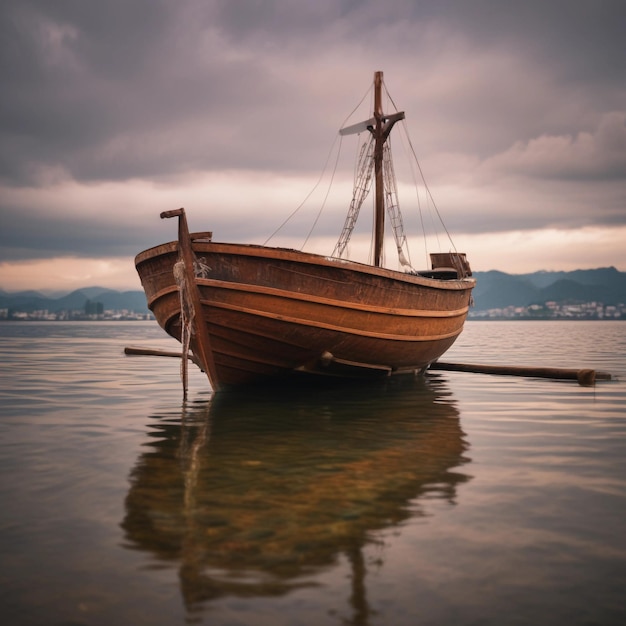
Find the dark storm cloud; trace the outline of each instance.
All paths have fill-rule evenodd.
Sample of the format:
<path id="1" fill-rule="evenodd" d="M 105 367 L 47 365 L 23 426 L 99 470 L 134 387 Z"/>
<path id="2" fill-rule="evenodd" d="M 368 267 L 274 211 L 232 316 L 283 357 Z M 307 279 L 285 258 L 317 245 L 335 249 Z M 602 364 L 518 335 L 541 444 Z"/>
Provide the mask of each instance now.
<path id="1" fill-rule="evenodd" d="M 201 169 L 288 167 L 294 163 L 276 151 L 268 152 L 264 146 L 298 127 L 300 116 L 316 117 L 307 113 L 302 85 L 275 73 L 263 58 L 266 47 L 274 54 L 289 54 L 286 46 L 323 27 L 337 12 L 324 13 L 324 3 L 304 3 L 168 2 L 110 0 L 104 3 L 74 2 L 27 2 L 9 0 L 2 8 L 0 51 L 3 92 L 0 104 L 0 175 L 9 184 L 46 184 L 52 177 L 66 174 L 77 180 L 118 180 L 156 176 Z M 248 32 L 251 40 L 242 44 L 241 34 Z M 261 29 L 263 24 L 273 27 L 273 32 Z M 315 37 L 309 42 L 315 48 Z"/>
<path id="2" fill-rule="evenodd" d="M 395 101 L 404 109 L 429 181 L 464 188 L 447 203 L 454 222 L 468 233 L 553 227 L 572 228 L 589 224 L 623 224 L 626 219 L 626 63 L 626 3 L 620 0 L 556 0 L 507 3 L 494 0 L 161 0 L 4 0 L 0 7 L 0 184 L 13 193 L 0 199 L 0 260 L 43 257 L 57 254 L 126 255 L 162 239 L 165 227 L 157 220 L 147 223 L 137 201 L 131 210 L 121 197 L 94 212 L 88 192 L 97 198 L 108 181 L 134 187 L 138 180 L 165 186 L 195 175 L 229 171 L 272 173 L 316 178 L 339 124 L 363 94 L 374 70 L 382 69 Z M 227 211 L 212 213 L 212 227 L 242 240 L 252 236 L 259 223 L 257 208 L 234 222 Z M 66 181 L 84 189 L 67 211 L 54 195 Z M 48 194 L 19 196 L 18 190 L 49 190 Z M 166 210 L 155 201 L 149 211 Z M 219 202 L 209 197 L 206 204 L 219 207 Z M 492 195 L 471 197 L 478 190 Z"/>
<path id="3" fill-rule="evenodd" d="M 131 256 L 137 249 L 138 240 L 144 243 L 144 248 L 154 244 L 153 229 L 145 228 L 134 232 L 127 229 L 121 229 L 115 224 L 105 220 L 89 219 L 79 216 L 70 216 L 43 214 L 10 214 L 0 208 L 0 217 L 3 223 L 11 223 L 11 229 L 0 229 L 0 262 L 28 259 L 42 259 L 66 255 L 99 257 L 114 256 Z"/>
<path id="4" fill-rule="evenodd" d="M 227 0 L 184 2 L 139 0 L 96 2 L 6 0 L 2 6 L 0 52 L 3 93 L 0 100 L 0 174 L 11 184 L 40 184 L 62 173 L 78 180 L 116 180 L 157 177 L 187 170 L 246 168 L 287 169 L 317 165 L 324 142 L 287 155 L 278 149 L 266 150 L 294 133 L 311 142 L 332 128 L 327 118 L 322 126 L 318 93 L 308 93 L 306 61 L 328 49 L 336 49 L 338 63 L 346 46 L 382 45 L 415 58 L 416 79 L 425 72 L 421 66 L 447 49 L 451 39 L 458 36 L 479 55 L 507 50 L 552 69 L 554 81 L 565 85 L 561 98 L 586 98 L 595 109 L 624 105 L 622 89 L 613 94 L 616 79 L 625 79 L 623 26 L 625 13 L 622 2 L 526 2 L 512 6 L 492 1 L 349 1 Z M 441 103 L 441 113 L 475 128 L 441 140 L 446 148 L 461 149 L 454 141 L 472 142 L 462 147 L 486 156 L 519 140 L 540 135 L 548 125 L 553 133 L 573 132 L 580 119 L 558 114 L 555 98 L 550 99 L 542 116 L 531 105 L 512 109 L 505 104 L 514 97 L 504 92 L 510 78 L 493 75 L 493 98 L 506 100 L 503 107 L 487 102 L 480 84 Z M 271 57 L 303 56 L 301 74 L 273 72 Z M 428 36 L 432 27 L 442 28 L 445 35 L 438 43 Z M 400 42 L 386 35 L 397 25 L 406 38 Z M 520 91 L 537 89 L 536 84 L 521 85 Z M 329 82 L 336 79 L 329 67 Z M 539 102 L 547 97 L 537 92 Z"/>
<path id="5" fill-rule="evenodd" d="M 626 6 L 622 0 L 529 0 L 513 4 L 495 3 L 491 0 L 473 0 L 469 2 L 443 1 L 437 4 L 445 20 L 460 30 L 470 34 L 477 41 L 500 47 L 513 47 L 522 53 L 533 56 L 541 63 L 556 69 L 557 78 L 564 81 L 583 82 L 589 86 L 600 85 L 626 79 L 624 29 L 626 21 Z"/>
<path id="6" fill-rule="evenodd" d="M 10 224 L 10 228 L 0 228 L 0 263 L 30 259 L 42 259 L 69 255 L 79 257 L 133 257 L 139 250 L 176 238 L 176 224 L 170 220 L 160 221 L 158 209 L 148 218 L 131 218 L 113 220 L 104 212 L 99 215 L 89 214 L 64 214 L 58 211 L 37 210 L 28 212 L 18 209 L 12 211 L 0 206 L 0 224 Z M 212 226 L 219 234 L 228 229 L 229 216 L 216 214 L 211 221 Z M 243 240 L 254 233 L 253 224 L 249 222 L 239 223 L 238 234 Z"/>
<path id="7" fill-rule="evenodd" d="M 231 119 L 251 117 L 242 107 L 263 106 L 272 94 L 271 84 L 252 60 L 221 57 L 210 3 L 190 3 L 183 12 L 178 2 L 19 2 L 4 4 L 1 35 L 3 90 L 0 119 L 2 138 L 1 158 L 2 176 L 9 182 L 31 183 L 46 174 L 45 167 L 64 168 L 71 177 L 81 180 L 114 179 L 156 176 L 193 168 L 229 166 L 236 158 L 223 149 L 219 154 L 197 138 L 211 137 L 205 130 Z M 229 145 L 227 128 L 223 139 L 216 135 L 222 147 Z"/>
<path id="8" fill-rule="evenodd" d="M 0 52 L 3 91 L 0 120 L 2 132 L 2 174 L 10 181 L 23 181 L 34 175 L 40 165 L 67 165 L 114 134 L 141 123 L 140 110 L 125 105 L 127 95 L 142 78 L 142 70 L 149 67 L 155 44 L 163 33 L 165 20 L 150 19 L 149 2 L 128 4 L 137 9 L 122 11 L 119 3 L 9 1 L 2 4 Z"/>

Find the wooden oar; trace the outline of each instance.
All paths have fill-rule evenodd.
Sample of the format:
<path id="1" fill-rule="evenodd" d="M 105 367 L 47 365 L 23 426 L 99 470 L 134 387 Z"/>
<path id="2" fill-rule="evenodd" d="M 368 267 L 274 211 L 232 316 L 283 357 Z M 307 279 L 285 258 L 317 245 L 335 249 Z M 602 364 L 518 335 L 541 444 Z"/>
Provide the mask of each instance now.
<path id="1" fill-rule="evenodd" d="M 505 375 L 563 380 L 576 380 L 581 386 L 593 386 L 597 380 L 612 380 L 611 374 L 590 369 L 572 369 L 544 367 L 502 366 L 479 364 L 469 364 L 437 362 L 430 365 L 430 370 L 457 371 L 497 375 Z M 128 355 L 160 356 L 182 358 L 182 352 L 168 351 L 146 348 L 126 347 L 123 352 Z M 188 358 L 202 369 L 201 363 L 190 353 Z"/>
<path id="2" fill-rule="evenodd" d="M 172 357 L 182 359 L 182 352 L 160 350 L 156 349 L 126 346 L 124 349 L 124 354 L 131 356 L 157 356 Z M 202 370 L 203 370 L 202 366 L 198 359 L 192 353 L 188 353 L 188 359 L 194 363 Z"/>
<path id="3" fill-rule="evenodd" d="M 495 365 L 451 363 L 440 362 L 436 362 L 430 365 L 431 370 L 459 371 L 475 373 L 543 378 L 566 380 L 577 380 L 580 385 L 589 386 L 594 385 L 597 380 L 611 380 L 611 374 L 604 372 L 598 372 L 592 369 L 571 369 L 548 367 L 499 366 Z"/>

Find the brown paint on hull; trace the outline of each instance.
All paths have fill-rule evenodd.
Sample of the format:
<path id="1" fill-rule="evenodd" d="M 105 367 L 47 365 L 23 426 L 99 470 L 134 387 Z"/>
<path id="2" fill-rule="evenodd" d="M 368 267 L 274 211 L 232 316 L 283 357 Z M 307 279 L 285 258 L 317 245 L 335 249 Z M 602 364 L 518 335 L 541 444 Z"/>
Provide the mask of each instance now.
<path id="1" fill-rule="evenodd" d="M 196 324 L 203 324 L 208 339 L 202 348 L 197 344 L 199 332 L 192 338 L 191 347 L 196 358 L 204 351 L 212 361 L 211 366 L 202 368 L 209 373 L 212 388 L 249 384 L 301 372 L 343 377 L 380 376 L 410 371 L 421 371 L 445 352 L 461 332 L 468 312 L 474 279 L 440 280 L 297 251 L 267 247 L 199 241 L 191 235 L 193 250 L 201 270 L 195 274 L 202 309 L 196 312 Z M 180 299 L 172 268 L 178 259 L 178 242 L 170 242 L 142 252 L 135 259 L 150 308 L 160 325 L 172 336 L 180 340 Z"/>

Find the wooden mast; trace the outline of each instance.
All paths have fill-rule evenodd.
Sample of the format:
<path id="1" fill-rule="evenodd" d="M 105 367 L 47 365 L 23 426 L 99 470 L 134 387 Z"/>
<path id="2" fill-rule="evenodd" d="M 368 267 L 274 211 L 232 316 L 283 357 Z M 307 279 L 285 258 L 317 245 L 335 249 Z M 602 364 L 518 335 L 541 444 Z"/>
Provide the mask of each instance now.
<path id="1" fill-rule="evenodd" d="M 374 265 L 378 267 L 382 265 L 382 259 L 384 235 L 384 194 L 383 171 L 383 150 L 384 142 L 383 131 L 382 88 L 383 72 L 377 70 L 374 77 L 374 89 L 375 93 L 374 108 L 375 127 L 373 130 L 375 140 L 374 159 L 375 181 L 375 215 L 374 238 Z"/>
<path id="2" fill-rule="evenodd" d="M 373 134 L 375 139 L 374 156 L 375 186 L 375 215 L 374 238 L 374 265 L 380 267 L 382 262 L 384 235 L 384 182 L 383 163 L 384 145 L 394 124 L 398 121 L 405 118 L 404 112 L 400 112 L 390 115 L 384 115 L 382 108 L 382 93 L 383 71 L 376 71 L 374 78 L 374 115 L 375 125 L 369 129 Z"/>
<path id="3" fill-rule="evenodd" d="M 374 116 L 366 121 L 340 129 L 340 135 L 356 134 L 368 130 L 374 139 L 374 149 L 373 154 L 375 181 L 374 257 L 374 266 L 382 266 L 384 231 L 385 192 L 384 187 L 384 145 L 394 124 L 398 121 L 405 118 L 404 112 L 399 112 L 389 115 L 383 113 L 382 106 L 382 95 L 383 71 L 377 71 L 374 75 Z M 347 241 L 343 242 L 339 256 L 343 250 Z"/>

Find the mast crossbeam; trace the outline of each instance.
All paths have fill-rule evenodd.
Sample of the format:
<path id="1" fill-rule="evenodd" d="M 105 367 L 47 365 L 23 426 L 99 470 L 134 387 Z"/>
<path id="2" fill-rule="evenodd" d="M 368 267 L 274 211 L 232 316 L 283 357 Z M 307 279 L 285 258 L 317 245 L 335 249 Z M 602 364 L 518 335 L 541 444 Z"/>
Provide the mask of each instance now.
<path id="1" fill-rule="evenodd" d="M 376 72 L 374 79 L 374 116 L 366 121 L 346 127 L 340 130 L 341 135 L 361 133 L 367 129 L 370 133 L 369 141 L 362 145 L 355 180 L 353 196 L 340 237 L 333 251 L 333 256 L 341 257 L 350 239 L 362 205 L 371 188 L 373 172 L 375 183 L 374 265 L 382 266 L 385 208 L 389 216 L 401 265 L 411 267 L 408 257 L 408 246 L 397 198 L 397 186 L 388 141 L 389 135 L 395 123 L 405 118 L 404 111 L 388 115 L 382 112 L 382 94 L 383 72 Z"/>

